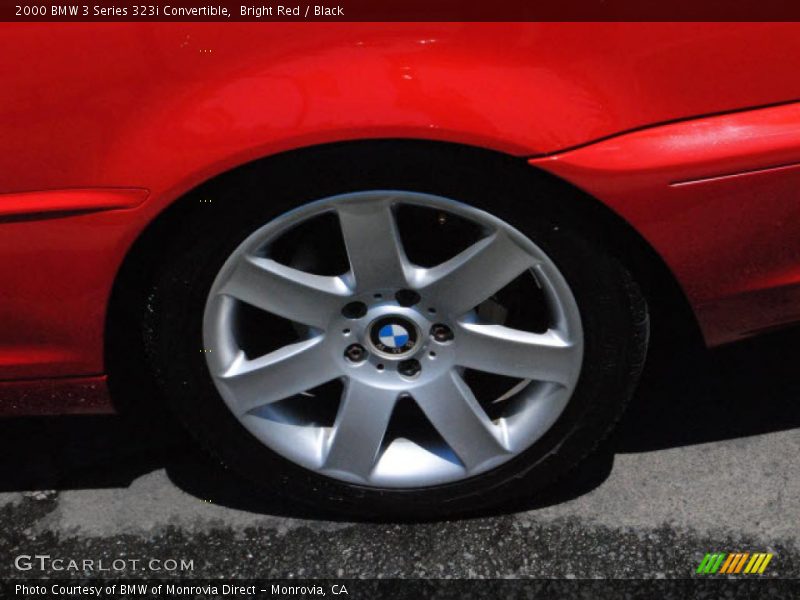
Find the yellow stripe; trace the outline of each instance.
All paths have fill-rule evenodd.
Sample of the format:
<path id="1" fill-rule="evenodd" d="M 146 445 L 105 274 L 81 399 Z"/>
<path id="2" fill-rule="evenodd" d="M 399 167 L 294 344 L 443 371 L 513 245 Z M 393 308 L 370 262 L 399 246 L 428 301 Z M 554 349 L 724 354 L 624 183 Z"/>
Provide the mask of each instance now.
<path id="1" fill-rule="evenodd" d="M 719 573 L 723 574 L 726 573 L 729 566 L 732 562 L 735 555 L 733 554 L 729 554 L 719 572 Z"/>
<path id="2" fill-rule="evenodd" d="M 744 571 L 745 574 L 749 574 L 752 571 L 756 569 L 758 564 L 763 558 L 762 552 L 753 554 Z"/>
<path id="3" fill-rule="evenodd" d="M 737 565 L 735 570 L 734 573 L 738 574 L 741 570 L 745 562 L 749 555 L 749 553 L 744 553 L 741 558 Z"/>
<path id="4" fill-rule="evenodd" d="M 758 558 L 758 554 L 753 554 L 750 560 L 744 570 L 744 573 L 750 573 L 750 570 L 753 565 L 757 559 Z"/>
<path id="5" fill-rule="evenodd" d="M 768 564 L 774 555 L 770 553 L 768 554 L 767 554 L 764 560 L 761 564 L 760 568 L 758 572 L 759 574 L 763 574 Z"/>

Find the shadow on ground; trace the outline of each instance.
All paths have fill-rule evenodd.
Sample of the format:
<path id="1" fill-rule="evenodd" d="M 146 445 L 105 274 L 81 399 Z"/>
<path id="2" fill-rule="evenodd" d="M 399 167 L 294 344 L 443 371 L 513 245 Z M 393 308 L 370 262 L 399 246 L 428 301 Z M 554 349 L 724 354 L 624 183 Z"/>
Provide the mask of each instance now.
<path id="1" fill-rule="evenodd" d="M 562 502 L 589 492 L 609 477 L 615 453 L 636 453 L 755 435 L 800 427 L 800 376 L 796 358 L 800 340 L 800 329 L 753 339 L 711 351 L 689 351 L 682 347 L 661 348 L 658 358 L 650 361 L 634 401 L 613 435 L 603 443 L 597 453 L 535 503 L 506 507 L 500 512 L 512 512 Z M 169 418 L 160 413 L 145 423 L 131 421 L 118 416 L 76 416 L 0 419 L 0 491 L 89 489 L 127 486 L 137 477 L 164 467 L 172 481 L 189 493 L 229 507 L 263 513 L 314 519 L 330 519 L 330 516 L 277 499 L 257 499 L 240 479 L 208 461 Z"/>

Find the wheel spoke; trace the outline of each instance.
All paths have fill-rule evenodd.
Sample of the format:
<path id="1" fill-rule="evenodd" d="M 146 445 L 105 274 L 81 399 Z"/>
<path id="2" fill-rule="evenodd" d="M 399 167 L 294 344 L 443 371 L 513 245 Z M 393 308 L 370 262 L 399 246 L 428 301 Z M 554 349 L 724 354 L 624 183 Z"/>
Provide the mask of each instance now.
<path id="1" fill-rule="evenodd" d="M 511 377 L 552 382 L 567 385 L 574 381 L 580 368 L 579 351 L 577 347 L 562 338 L 557 332 L 552 330 L 542 334 L 518 330 L 499 325 L 490 325 L 461 323 L 456 334 L 459 342 L 456 348 L 456 363 L 460 366 Z"/>
<path id="2" fill-rule="evenodd" d="M 239 415 L 244 415 L 255 408 L 284 399 L 323 384 L 339 376 L 334 361 L 330 359 L 324 345 L 322 335 L 312 339 L 288 345 L 256 359 L 248 360 L 242 352 L 218 379 L 231 393 L 236 400 L 235 412 Z"/>
<path id="3" fill-rule="evenodd" d="M 403 288 L 407 286 L 407 261 L 398 232 L 390 201 L 370 200 L 345 204 L 338 208 L 338 214 L 352 272 L 355 278 L 357 289 L 361 292 L 388 287 Z"/>
<path id="4" fill-rule="evenodd" d="M 536 263 L 535 259 L 516 244 L 509 236 L 502 232 L 497 232 L 477 242 L 446 262 L 429 269 L 419 271 L 417 278 L 417 286 L 426 297 L 437 304 L 437 308 L 457 316 L 464 314 L 501 289 Z"/>
<path id="5" fill-rule="evenodd" d="M 202 329 L 203 356 L 217 389 L 234 416 L 260 442 L 289 461 L 323 476 L 367 488 L 406 490 L 450 484 L 493 470 L 537 441 L 557 420 L 568 403 L 580 373 L 585 344 L 580 311 L 565 276 L 536 242 L 502 220 L 463 203 L 427 194 L 392 190 L 371 190 L 322 198 L 291 211 L 262 226 L 236 248 L 218 274 L 205 305 Z M 476 224 L 482 238 L 458 245 L 442 237 L 440 248 L 404 248 L 405 206 L 454 215 Z M 540 300 L 547 306 L 546 332 L 536 333 L 513 329 L 516 313 L 499 291 L 520 278 L 533 277 L 538 289 L 531 294 L 532 310 L 538 316 Z M 348 263 L 331 276 L 306 272 L 297 257 L 311 255 L 312 244 L 324 248 L 323 222 L 335 216 Z M 269 313 L 299 333 L 302 340 L 256 358 L 260 344 L 248 329 L 261 323 L 250 309 Z M 475 370 L 513 378 L 516 383 L 492 406 L 478 400 L 467 382 Z M 402 325 L 418 335 L 417 345 L 396 355 L 380 351 L 377 335 L 389 346 L 403 344 Z M 278 246 L 293 250 L 293 267 L 279 263 Z M 339 402 L 333 424 L 324 414 Z M 291 235 L 307 230 L 315 236 Z"/>
<path id="6" fill-rule="evenodd" d="M 350 294 L 350 290 L 341 278 L 313 275 L 281 264 L 270 259 L 249 256 L 239 261 L 231 275 L 221 288 L 220 293 L 228 295 L 266 311 L 297 322 L 322 329 L 326 326 L 332 314 L 339 310 Z"/>
<path id="7" fill-rule="evenodd" d="M 323 470 L 349 473 L 367 481 L 378 459 L 381 446 L 396 400 L 397 392 L 373 388 L 352 379 L 347 382 L 341 405 L 333 429 L 332 440 L 323 466 Z"/>
<path id="8" fill-rule="evenodd" d="M 412 391 L 414 399 L 445 441 L 460 459 L 468 471 L 475 469 L 484 464 L 502 457 L 509 453 L 500 441 L 498 429 L 490 420 L 467 385 L 456 371 L 451 371 L 427 384 Z"/>

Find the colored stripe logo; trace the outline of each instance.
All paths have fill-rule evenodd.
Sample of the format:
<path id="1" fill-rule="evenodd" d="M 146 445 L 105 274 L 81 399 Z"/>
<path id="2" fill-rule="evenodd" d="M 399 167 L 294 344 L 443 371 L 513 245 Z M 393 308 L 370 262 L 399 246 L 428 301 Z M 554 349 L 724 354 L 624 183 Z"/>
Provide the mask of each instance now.
<path id="1" fill-rule="evenodd" d="M 696 570 L 696 574 L 763 574 L 767 567 L 773 557 L 772 553 L 726 553 L 716 552 L 714 553 L 706 553 Z"/>

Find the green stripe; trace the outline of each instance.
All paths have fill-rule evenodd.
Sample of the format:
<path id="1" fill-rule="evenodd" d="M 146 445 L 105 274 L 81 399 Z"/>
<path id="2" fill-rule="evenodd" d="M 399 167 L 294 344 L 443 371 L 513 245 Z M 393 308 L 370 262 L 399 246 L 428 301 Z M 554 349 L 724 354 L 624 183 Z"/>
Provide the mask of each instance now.
<path id="1" fill-rule="evenodd" d="M 706 553 L 696 571 L 697 574 L 703 573 L 706 574 L 715 574 L 721 567 L 727 555 L 726 553 L 718 553 Z"/>
<path id="2" fill-rule="evenodd" d="M 702 573 L 704 570 L 712 554 L 706 553 L 704 557 L 698 567 L 696 571 L 697 574 Z"/>
<path id="3" fill-rule="evenodd" d="M 718 558 L 716 562 L 713 566 L 710 572 L 712 573 L 712 574 L 717 572 L 721 566 L 726 556 L 726 554 L 724 553 L 720 553 Z"/>
<path id="4" fill-rule="evenodd" d="M 706 574 L 710 573 L 713 566 L 717 560 L 719 555 L 718 553 L 712 553 L 707 564 L 706 565 L 704 571 Z"/>

